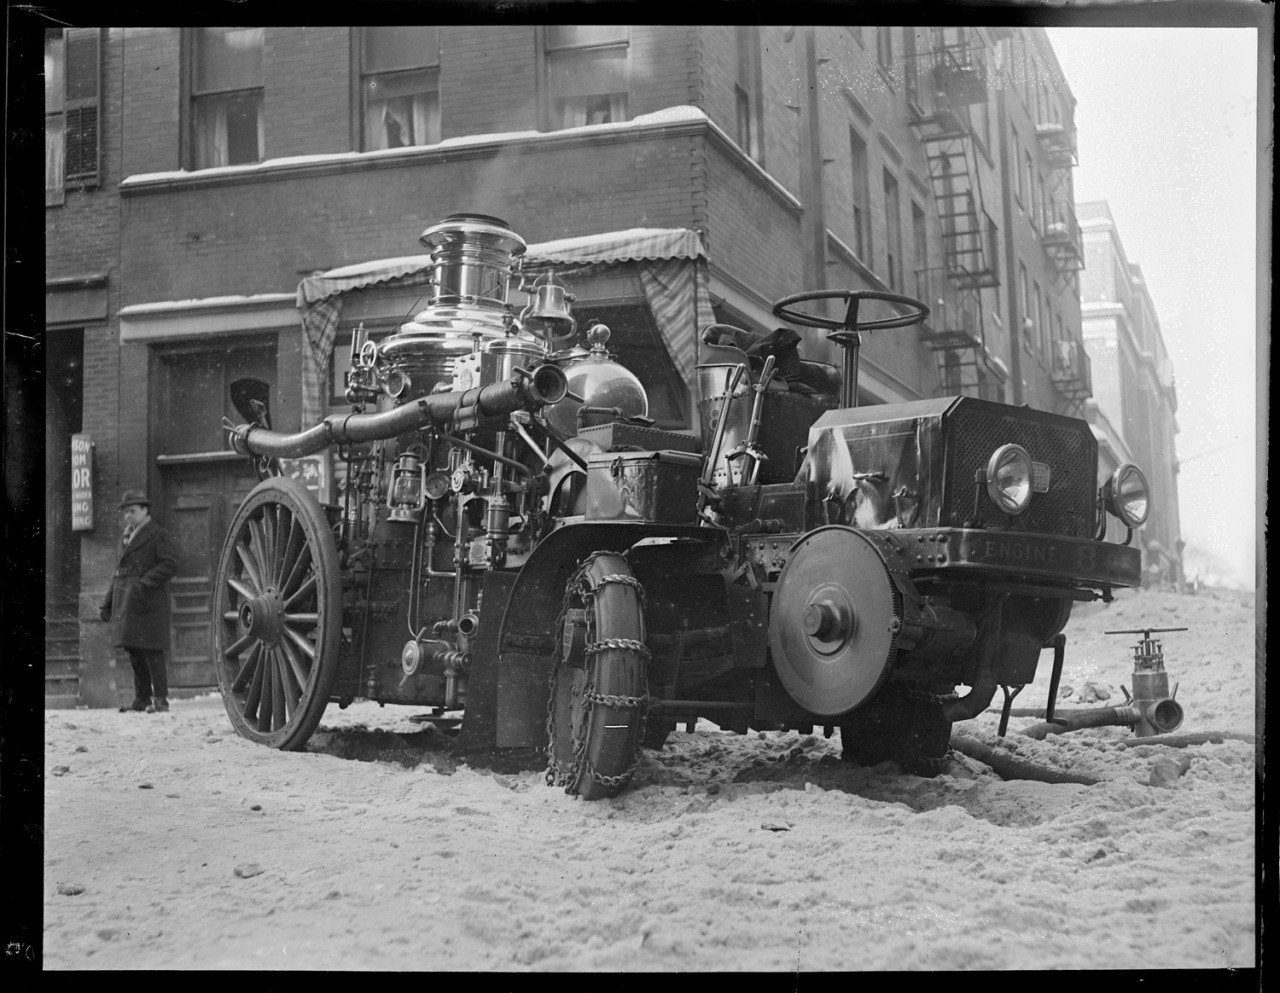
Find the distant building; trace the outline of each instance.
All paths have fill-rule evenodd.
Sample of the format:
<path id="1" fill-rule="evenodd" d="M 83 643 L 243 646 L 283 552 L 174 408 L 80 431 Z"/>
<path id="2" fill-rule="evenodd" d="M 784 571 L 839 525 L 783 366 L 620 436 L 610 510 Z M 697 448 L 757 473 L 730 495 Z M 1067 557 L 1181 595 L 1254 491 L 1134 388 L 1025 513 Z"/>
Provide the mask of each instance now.
<path id="1" fill-rule="evenodd" d="M 1138 264 L 1128 259 L 1106 201 L 1077 204 L 1087 261 L 1080 285 L 1084 343 L 1092 365 L 1093 399 L 1086 405 L 1100 443 L 1100 482 L 1120 461 L 1135 461 L 1147 475 L 1152 491 L 1151 515 L 1136 540 L 1143 546 L 1146 566 L 1164 564 L 1168 580 L 1183 581 L 1180 566 L 1182 544 L 1177 488 L 1179 465 L 1175 448 L 1177 399 L 1173 368 L 1161 332 L 1158 316 Z M 1123 529 L 1113 518 L 1108 525 L 1112 536 L 1123 537 Z"/>
<path id="2" fill-rule="evenodd" d="M 882 402 L 961 393 L 1077 414 L 1089 392 L 1089 360 L 1081 344 L 1078 274 L 1084 255 L 1073 207 L 1074 101 L 1043 30 L 1006 28 L 543 25 L 413 27 L 67 28 L 46 34 L 46 311 L 49 377 L 47 684 L 50 702 L 110 705 L 122 691 L 94 608 L 113 571 L 118 536 L 115 497 L 123 486 L 145 486 L 182 549 L 182 567 L 173 584 L 172 686 L 191 689 L 213 682 L 207 651 L 211 578 L 230 516 L 256 479 L 247 460 L 227 451 L 221 418 L 240 420 L 231 388 L 251 380 L 267 386 L 274 427 L 294 431 L 309 417 L 347 409 L 341 394 L 350 331 L 361 321 L 375 338 L 411 316 L 423 295 L 420 232 L 455 211 L 494 214 L 563 263 L 580 322 L 602 320 L 614 330 L 610 345 L 644 380 L 660 427 L 697 431 L 694 373 L 699 325 L 714 320 L 770 331 L 772 302 L 805 289 L 872 289 L 918 296 L 934 310 L 924 327 L 866 335 L 861 357 L 860 401 Z M 70 434 L 92 436 L 93 517 L 87 530 L 71 529 Z M 307 299 L 344 279 L 336 328 L 328 338 L 304 332 L 298 294 Z M 660 306 L 648 266 L 683 261 L 688 290 L 678 307 Z M 819 332 L 805 332 L 808 357 L 840 360 Z"/>

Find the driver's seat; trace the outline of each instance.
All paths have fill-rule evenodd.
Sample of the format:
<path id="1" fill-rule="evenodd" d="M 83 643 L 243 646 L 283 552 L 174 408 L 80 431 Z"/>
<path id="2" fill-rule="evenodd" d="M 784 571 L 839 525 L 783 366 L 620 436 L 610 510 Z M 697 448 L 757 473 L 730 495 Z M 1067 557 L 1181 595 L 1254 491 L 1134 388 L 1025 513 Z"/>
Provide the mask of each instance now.
<path id="1" fill-rule="evenodd" d="M 841 377 L 832 364 L 801 359 L 797 351 L 798 335 L 784 328 L 764 336 L 725 324 L 709 325 L 702 333 L 698 366 L 699 404 L 703 452 L 710 458 L 724 398 L 736 368 L 745 366 L 748 373 L 739 380 L 726 415 L 728 421 L 713 479 L 717 485 L 739 485 L 745 460 L 734 460 L 732 480 L 724 457 L 747 440 L 757 384 L 767 355 L 774 354 L 778 372 L 772 379 L 763 400 L 756 444 L 767 457 L 757 475 L 758 484 L 793 482 L 799 461 L 799 449 L 807 445 L 809 429 L 821 414 L 838 406 Z"/>

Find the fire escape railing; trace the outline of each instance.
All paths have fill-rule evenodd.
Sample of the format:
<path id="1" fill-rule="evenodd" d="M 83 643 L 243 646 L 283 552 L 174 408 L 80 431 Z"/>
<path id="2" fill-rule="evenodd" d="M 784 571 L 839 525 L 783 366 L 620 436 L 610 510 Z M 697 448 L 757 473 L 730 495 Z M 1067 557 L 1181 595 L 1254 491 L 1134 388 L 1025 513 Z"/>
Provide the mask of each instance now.
<path id="1" fill-rule="evenodd" d="M 1042 245 L 1058 272 L 1065 275 L 1084 269 L 1085 265 L 1081 230 L 1072 206 L 1064 202 L 1053 202 L 1046 205 L 1041 237 Z"/>
<path id="2" fill-rule="evenodd" d="M 1056 339 L 1053 343 L 1051 379 L 1056 389 L 1069 400 L 1078 401 L 1092 394 L 1091 367 L 1089 357 L 1081 341 L 1073 339 Z"/>

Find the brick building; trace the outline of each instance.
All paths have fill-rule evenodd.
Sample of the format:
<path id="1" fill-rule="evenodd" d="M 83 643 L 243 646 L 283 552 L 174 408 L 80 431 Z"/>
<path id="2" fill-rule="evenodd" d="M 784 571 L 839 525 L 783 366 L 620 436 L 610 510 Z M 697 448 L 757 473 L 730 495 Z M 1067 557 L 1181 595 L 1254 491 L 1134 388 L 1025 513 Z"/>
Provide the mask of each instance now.
<path id="1" fill-rule="evenodd" d="M 1078 270 L 1084 261 L 1071 193 L 1075 104 L 1043 32 L 1033 29 L 673 26 L 546 27 L 457 25 L 434 28 L 67 29 L 46 38 L 47 317 L 50 375 L 48 661 L 50 699 L 109 706 L 129 689 L 112 664 L 95 605 L 113 570 L 118 534 L 114 497 L 125 486 L 146 486 L 159 519 L 178 534 L 184 561 L 171 587 L 174 623 L 171 679 L 176 688 L 210 685 L 213 670 L 202 656 L 211 575 L 228 518 L 254 480 L 248 464 L 226 450 L 220 419 L 239 420 L 230 386 L 247 379 L 267 383 L 276 428 L 301 427 L 304 344 L 295 297 L 304 277 L 418 254 L 418 233 L 450 212 L 473 211 L 502 217 L 531 244 L 641 229 L 697 235 L 700 291 L 717 319 L 757 330 L 772 329 L 771 302 L 788 293 L 821 288 L 879 289 L 919 296 L 934 309 L 925 327 L 865 337 L 859 398 L 867 403 L 964 393 L 1078 413 L 1089 390 L 1088 360 L 1081 345 Z M 660 425 L 679 431 L 698 427 L 691 371 L 673 360 L 672 341 L 697 329 L 659 327 L 635 269 L 605 264 L 569 273 L 580 321 L 602 319 L 615 330 L 611 344 L 645 379 Z M 392 278 L 345 295 L 327 393 L 306 406 L 340 410 L 343 340 L 359 321 L 375 333 L 392 330 L 413 313 L 423 287 Z M 67 509 L 70 434 L 92 436 L 94 509 L 88 528 L 72 531 Z M 839 361 L 832 348 L 811 332 L 808 356 Z"/>
<path id="2" fill-rule="evenodd" d="M 1175 448 L 1177 397 L 1172 364 L 1162 336 L 1158 317 L 1138 264 L 1128 259 L 1106 201 L 1078 204 L 1087 262 L 1082 282 L 1083 337 L 1094 370 L 1093 393 L 1088 413 L 1100 442 L 1100 474 L 1122 461 L 1133 461 L 1146 471 L 1153 495 L 1150 516 L 1138 537 L 1147 567 L 1163 568 L 1166 579 L 1181 583 L 1181 537 L 1177 487 L 1179 466 Z M 1124 530 L 1113 519 L 1108 525 L 1121 540 Z"/>

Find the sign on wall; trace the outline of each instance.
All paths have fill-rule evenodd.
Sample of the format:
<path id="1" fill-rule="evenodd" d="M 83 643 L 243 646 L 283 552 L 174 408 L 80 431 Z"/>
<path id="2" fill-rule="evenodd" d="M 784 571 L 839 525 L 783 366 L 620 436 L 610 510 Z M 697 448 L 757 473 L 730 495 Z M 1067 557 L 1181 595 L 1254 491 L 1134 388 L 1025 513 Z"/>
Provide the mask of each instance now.
<path id="1" fill-rule="evenodd" d="M 71 436 L 71 531 L 85 531 L 94 529 L 93 511 L 92 464 L 93 441 L 88 433 L 76 433 Z"/>

